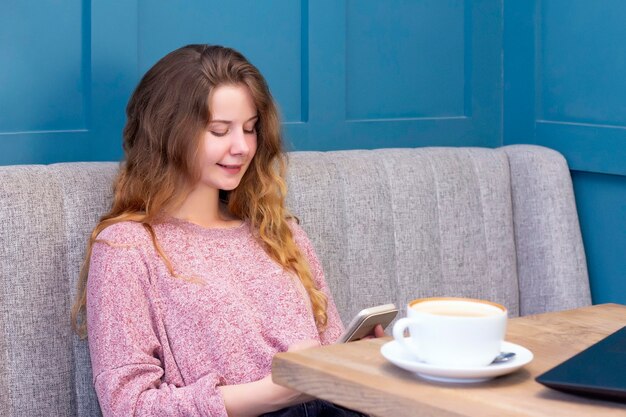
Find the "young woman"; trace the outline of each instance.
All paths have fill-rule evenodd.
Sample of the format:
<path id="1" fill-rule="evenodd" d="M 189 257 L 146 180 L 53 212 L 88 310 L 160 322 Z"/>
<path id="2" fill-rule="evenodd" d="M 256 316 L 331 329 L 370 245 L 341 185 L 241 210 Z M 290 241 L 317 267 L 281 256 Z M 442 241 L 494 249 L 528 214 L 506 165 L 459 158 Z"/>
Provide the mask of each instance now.
<path id="1" fill-rule="evenodd" d="M 78 331 L 88 336 L 95 387 L 104 416 L 255 416 L 276 411 L 276 415 L 359 415 L 273 384 L 270 364 L 275 353 L 333 343 L 344 330 L 310 241 L 285 208 L 284 160 L 277 109 L 261 73 L 235 50 L 217 46 L 189 45 L 167 55 L 146 73 L 130 99 L 124 131 L 125 158 L 116 182 L 112 207 L 92 232 L 73 315 Z"/>

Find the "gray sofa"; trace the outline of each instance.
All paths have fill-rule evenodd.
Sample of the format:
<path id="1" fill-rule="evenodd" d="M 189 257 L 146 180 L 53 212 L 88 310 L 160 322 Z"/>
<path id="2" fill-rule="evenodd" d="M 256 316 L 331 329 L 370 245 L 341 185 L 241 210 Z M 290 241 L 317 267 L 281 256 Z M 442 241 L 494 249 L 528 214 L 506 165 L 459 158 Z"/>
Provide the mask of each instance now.
<path id="1" fill-rule="evenodd" d="M 496 149 L 453 148 L 383 149 L 371 151 L 299 152 L 290 154 L 289 204 L 316 247 L 344 323 L 361 308 L 391 301 L 402 307 L 409 300 L 417 297 L 441 295 L 485 298 L 505 304 L 513 316 L 572 308 L 591 304 L 586 264 L 568 167 L 559 153 L 535 146 L 513 146 Z M 0 416 L 100 416 L 92 386 L 87 344 L 71 334 L 69 314 L 87 236 L 111 200 L 111 183 L 118 166 L 114 163 L 67 163 L 44 166 L 0 166 L 0 411 Z"/>

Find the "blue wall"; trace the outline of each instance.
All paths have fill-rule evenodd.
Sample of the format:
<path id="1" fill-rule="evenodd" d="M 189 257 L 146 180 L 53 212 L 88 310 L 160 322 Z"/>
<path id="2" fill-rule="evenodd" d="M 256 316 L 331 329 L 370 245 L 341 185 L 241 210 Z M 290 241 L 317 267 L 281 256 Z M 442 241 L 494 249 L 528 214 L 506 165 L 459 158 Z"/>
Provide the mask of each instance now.
<path id="1" fill-rule="evenodd" d="M 235 47 L 249 57 L 266 76 L 283 114 L 285 133 L 291 149 L 314 150 L 442 145 L 493 147 L 511 143 L 538 143 L 563 152 L 573 170 L 573 177 L 595 302 L 626 302 L 626 178 L 626 49 L 621 46 L 626 36 L 626 3 L 616 0 L 571 0 L 289 0 L 224 2 L 200 0 L 183 2 L 127 0 L 92 1 L 86 0 L 6 0 L 0 15 L 0 164 L 119 159 L 125 103 L 139 78 L 160 56 L 186 43 L 217 43 Z"/>
<path id="2" fill-rule="evenodd" d="M 426 0 L 422 1 L 395 1 L 392 7 L 378 0 L 303 0 L 243 1 L 229 2 L 198 0 L 185 2 L 121 0 L 95 2 L 70 0 L 61 8 L 55 0 L 11 0 L 0 13 L 1 82 L 4 87 L 0 99 L 0 164 L 119 158 L 124 105 L 141 74 L 166 53 L 187 43 L 220 43 L 239 49 L 264 72 L 282 110 L 287 138 L 293 149 L 321 150 L 394 146 L 459 145 L 498 146 L 502 138 L 501 5 L 499 1 Z"/>

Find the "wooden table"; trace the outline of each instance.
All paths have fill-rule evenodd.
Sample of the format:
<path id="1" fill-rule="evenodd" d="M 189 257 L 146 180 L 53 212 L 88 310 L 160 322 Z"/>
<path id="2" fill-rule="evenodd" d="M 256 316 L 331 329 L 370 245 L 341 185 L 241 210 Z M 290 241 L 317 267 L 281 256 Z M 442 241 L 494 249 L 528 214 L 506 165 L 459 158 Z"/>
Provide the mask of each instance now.
<path id="1" fill-rule="evenodd" d="M 391 338 L 375 339 L 275 355 L 273 365 L 273 379 L 277 383 L 368 414 L 385 417 L 444 416 L 448 417 L 471 416 L 594 416 L 626 416 L 626 404 L 590 399 L 549 389 L 534 381 L 535 377 L 626 325 L 626 305 L 604 304 L 572 310 L 516 318 L 509 321 L 506 340 L 526 347 L 534 353 L 534 360 L 523 368 L 511 374 L 478 384 L 446 384 L 427 381 L 390 363 L 381 356 L 379 348 Z"/>

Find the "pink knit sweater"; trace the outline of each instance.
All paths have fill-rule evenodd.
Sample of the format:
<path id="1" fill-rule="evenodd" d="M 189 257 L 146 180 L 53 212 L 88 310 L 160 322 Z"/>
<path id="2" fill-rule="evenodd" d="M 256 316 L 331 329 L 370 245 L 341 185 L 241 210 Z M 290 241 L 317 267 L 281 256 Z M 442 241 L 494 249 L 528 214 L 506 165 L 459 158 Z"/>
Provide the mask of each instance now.
<path id="1" fill-rule="evenodd" d="M 229 229 L 207 229 L 186 221 L 170 219 L 154 227 L 157 238 L 179 275 L 201 278 L 203 285 L 172 277 L 154 248 L 148 233 L 139 223 L 125 222 L 110 226 L 100 233 L 99 238 L 109 243 L 94 243 L 87 287 L 88 337 L 95 387 L 104 416 L 226 416 L 223 400 L 216 386 L 246 383 L 261 379 L 270 373 L 272 357 L 278 352 L 286 351 L 291 344 L 307 339 L 317 339 L 323 344 L 334 343 L 344 329 L 327 287 L 320 264 L 308 239 L 300 226 L 291 225 L 296 241 L 308 261 L 317 284 L 328 296 L 328 326 L 321 334 L 316 327 L 306 292 L 295 275 L 286 272 L 269 258 L 251 234 L 248 223 Z"/>

